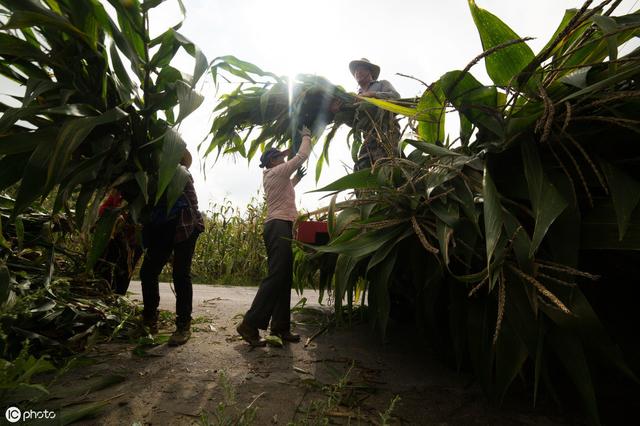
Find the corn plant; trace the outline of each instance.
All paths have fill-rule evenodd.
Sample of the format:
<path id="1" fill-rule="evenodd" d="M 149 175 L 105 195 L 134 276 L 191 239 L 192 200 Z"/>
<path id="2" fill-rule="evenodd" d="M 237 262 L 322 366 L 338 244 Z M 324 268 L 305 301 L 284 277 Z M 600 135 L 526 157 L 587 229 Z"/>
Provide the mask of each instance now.
<path id="1" fill-rule="evenodd" d="M 331 241 L 327 246 L 309 248 L 296 269 L 298 277 L 319 277 L 320 289 L 335 292 L 336 313 L 340 316 L 344 299 L 349 308 L 360 302 L 368 304 L 372 324 L 383 336 L 393 310 L 410 313 L 431 345 L 460 368 L 469 364 L 488 395 L 500 402 L 517 376 L 530 383 L 534 405 L 542 388 L 555 397 L 563 376 L 571 382 L 590 422 L 599 423 L 596 382 L 603 371 L 615 371 L 629 383 L 637 383 L 637 352 L 624 352 L 621 347 L 633 349 L 634 334 L 622 334 L 616 329 L 628 319 L 616 319 L 607 306 L 638 295 L 630 280 L 615 287 L 618 268 L 635 271 L 640 244 L 638 205 L 640 194 L 636 142 L 640 127 L 637 115 L 640 68 L 639 49 L 623 54 L 621 46 L 640 34 L 639 12 L 614 17 L 618 1 L 586 2 L 582 8 L 567 11 L 553 37 L 537 55 L 504 21 L 469 0 L 469 7 L 485 51 L 463 69 L 449 72 L 428 86 L 421 98 L 401 103 L 363 98 L 359 100 L 409 118 L 418 138 L 405 141 L 407 157 L 381 159 L 370 169 L 354 172 L 321 189 L 325 192 L 357 191 L 358 198 L 329 206 L 327 216 Z M 459 114 L 460 137 L 446 137 L 444 123 L 450 114 Z M 493 84 L 483 85 L 470 71 L 482 59 Z M 617 259 L 616 268 L 609 267 L 610 259 Z"/>
<path id="2" fill-rule="evenodd" d="M 126 199 L 126 208 L 134 219 L 142 222 L 150 208 L 163 196 L 170 206 L 182 191 L 187 177 L 178 164 L 185 147 L 176 126 L 200 105 L 202 98 L 194 87 L 207 68 L 207 61 L 196 45 L 179 33 L 180 23 L 152 39 L 149 30 L 149 13 L 163 1 L 115 0 L 0 0 L 0 78 L 21 94 L 0 104 L 0 280 L 0 351 L 4 360 L 15 360 L 28 340 L 30 353 L 50 355 L 56 363 L 99 339 L 116 337 L 133 326 L 137 308 L 125 298 L 113 296 L 104 282 L 90 276 L 109 239 L 119 212 L 108 212 L 98 219 L 98 206 L 111 188 L 118 188 Z M 195 66 L 189 75 L 170 65 L 181 48 L 193 57 Z"/>
<path id="3" fill-rule="evenodd" d="M 332 125 L 323 140 L 323 150 L 316 163 L 315 177 L 318 182 L 324 164 L 329 162 L 329 147 L 339 127 L 345 124 L 352 128 L 348 138 L 351 145 L 354 162 L 362 143 L 361 131 L 375 123 L 376 113 L 379 109 L 372 105 L 364 103 L 357 103 L 357 97 L 334 85 L 322 77 L 302 74 L 292 78 L 279 77 L 256 66 L 231 56 L 225 56 L 212 60 L 211 72 L 215 81 L 220 77 L 221 70 L 243 78 L 250 84 L 241 84 L 233 92 L 223 95 L 215 109 L 216 115 L 210 131 L 210 138 L 201 143 L 200 148 L 206 158 L 216 152 L 216 158 L 222 154 L 233 154 L 252 160 L 259 148 L 263 151 L 271 147 L 290 148 L 296 152 L 301 142 L 299 131 L 304 125 L 312 130 L 313 138 L 320 138 L 328 124 Z M 254 133 L 259 127 L 260 133 Z"/>
<path id="4" fill-rule="evenodd" d="M 87 232 L 96 223 L 98 206 L 111 187 L 120 189 L 135 220 L 141 220 L 147 210 L 165 194 L 169 206 L 179 196 L 187 179 L 186 172 L 177 166 L 186 146 L 175 127 L 200 105 L 203 99 L 194 88 L 207 67 L 207 60 L 197 47 L 178 32 L 181 23 L 154 38 L 149 35 L 149 12 L 162 2 L 111 0 L 103 3 L 95 0 L 79 2 L 67 0 L 2 0 L 0 4 L 3 14 L 0 36 L 0 75 L 24 89 L 24 95 L 16 98 L 18 106 L 0 105 L 0 170 L 0 191 L 16 184 L 17 190 L 14 217 L 32 204 L 52 194 L 54 200 L 53 213 L 74 210 L 77 226 Z M 103 215 L 93 233 L 94 247 L 87 256 L 90 269 L 105 247 L 117 216 L 117 212 Z M 195 65 L 191 76 L 171 66 L 171 60 L 181 48 L 193 57 Z"/>
<path id="5" fill-rule="evenodd" d="M 221 203 L 212 203 L 204 213 L 205 230 L 201 233 L 196 244 L 191 270 L 195 281 L 204 284 L 248 285 L 257 285 L 267 272 L 266 252 L 263 240 L 263 226 L 266 213 L 264 202 L 253 199 L 242 209 L 236 206 L 229 200 L 225 200 Z M 167 264 L 163 270 L 161 277 L 171 281 L 171 265 Z"/>
<path id="6" fill-rule="evenodd" d="M 197 243 L 192 267 L 192 271 L 199 281 L 210 283 L 243 284 L 255 284 L 266 275 L 266 254 L 262 236 L 262 230 L 266 211 L 263 203 L 253 199 L 245 208 L 244 212 L 232 205 L 230 201 L 219 204 L 212 204 L 206 213 L 205 220 L 205 230 L 200 236 Z"/>

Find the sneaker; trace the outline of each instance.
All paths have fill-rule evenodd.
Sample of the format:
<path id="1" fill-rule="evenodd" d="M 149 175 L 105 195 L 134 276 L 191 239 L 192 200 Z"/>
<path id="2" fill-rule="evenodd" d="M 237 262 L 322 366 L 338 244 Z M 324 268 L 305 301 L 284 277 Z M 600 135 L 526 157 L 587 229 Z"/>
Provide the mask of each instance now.
<path id="1" fill-rule="evenodd" d="M 296 343 L 300 342 L 301 338 L 300 335 L 291 333 L 290 331 L 282 332 L 273 332 L 272 330 L 271 335 L 277 336 L 284 342 Z"/>
<path id="2" fill-rule="evenodd" d="M 243 321 L 238 325 L 236 329 L 239 335 L 247 342 L 252 346 L 257 347 L 261 347 L 266 345 L 266 341 L 260 338 L 258 329 L 247 324 Z"/>
<path id="3" fill-rule="evenodd" d="M 168 346 L 177 346 L 185 344 L 189 340 L 191 336 L 191 332 L 190 327 L 178 327 L 170 337 L 168 341 Z"/>

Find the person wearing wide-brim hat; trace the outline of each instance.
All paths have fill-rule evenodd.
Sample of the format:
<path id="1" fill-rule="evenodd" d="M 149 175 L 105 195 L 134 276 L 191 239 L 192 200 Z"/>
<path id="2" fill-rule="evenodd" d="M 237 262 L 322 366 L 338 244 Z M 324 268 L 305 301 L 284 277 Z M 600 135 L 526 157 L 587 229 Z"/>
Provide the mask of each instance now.
<path id="1" fill-rule="evenodd" d="M 358 159 L 354 166 L 354 171 L 356 171 L 373 166 L 376 161 L 382 158 L 395 156 L 399 154 L 398 149 L 398 142 L 400 138 L 400 132 L 399 125 L 393 114 L 377 109 L 376 114 L 362 114 L 363 119 L 371 118 L 373 122 L 359 125 L 363 132 L 363 143 L 358 155 Z M 391 83 L 386 80 L 378 80 L 380 73 L 380 67 L 365 58 L 349 62 L 349 69 L 359 85 L 358 96 L 391 100 L 401 98 Z"/>
<path id="2" fill-rule="evenodd" d="M 367 58 L 363 58 L 358 60 L 354 60 L 349 63 L 349 70 L 356 80 L 359 86 L 358 95 L 368 97 L 373 97 L 381 99 L 399 99 L 400 95 L 391 84 L 386 80 L 378 80 L 380 73 L 380 66 L 372 63 Z"/>

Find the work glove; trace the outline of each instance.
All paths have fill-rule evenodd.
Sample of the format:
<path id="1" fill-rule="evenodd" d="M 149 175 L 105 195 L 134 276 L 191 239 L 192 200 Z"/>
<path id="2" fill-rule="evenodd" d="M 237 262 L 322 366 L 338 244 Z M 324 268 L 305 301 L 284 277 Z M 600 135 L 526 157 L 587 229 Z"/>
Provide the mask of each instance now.
<path id="1" fill-rule="evenodd" d="M 306 174 L 306 168 L 304 167 L 299 167 L 297 170 L 296 176 L 300 181 Z"/>
<path id="2" fill-rule="evenodd" d="M 300 131 L 300 133 L 302 137 L 307 136 L 311 137 L 311 132 L 308 127 L 304 126 L 303 127 Z"/>

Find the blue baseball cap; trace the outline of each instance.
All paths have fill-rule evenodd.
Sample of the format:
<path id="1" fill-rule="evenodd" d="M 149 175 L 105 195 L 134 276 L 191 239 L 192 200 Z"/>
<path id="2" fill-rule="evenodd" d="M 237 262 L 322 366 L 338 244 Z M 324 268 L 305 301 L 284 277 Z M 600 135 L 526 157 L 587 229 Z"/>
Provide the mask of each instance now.
<path id="1" fill-rule="evenodd" d="M 275 148 L 270 148 L 265 151 L 262 154 L 260 158 L 260 163 L 259 167 L 262 168 L 266 167 L 272 158 L 276 157 L 279 155 L 283 154 L 282 152 Z"/>

